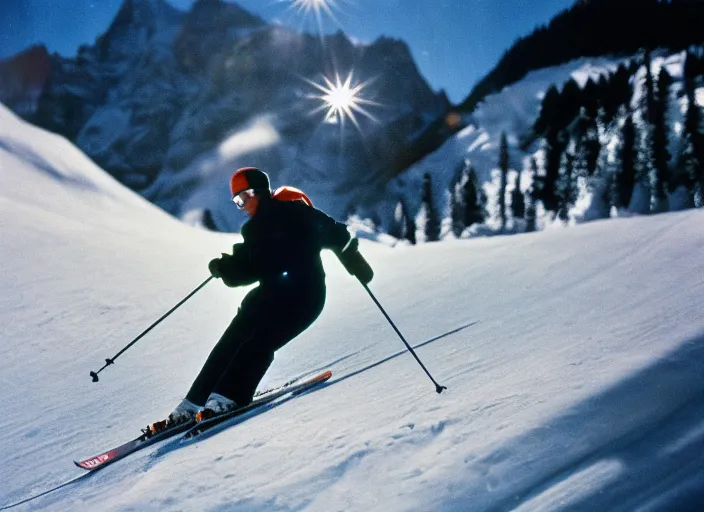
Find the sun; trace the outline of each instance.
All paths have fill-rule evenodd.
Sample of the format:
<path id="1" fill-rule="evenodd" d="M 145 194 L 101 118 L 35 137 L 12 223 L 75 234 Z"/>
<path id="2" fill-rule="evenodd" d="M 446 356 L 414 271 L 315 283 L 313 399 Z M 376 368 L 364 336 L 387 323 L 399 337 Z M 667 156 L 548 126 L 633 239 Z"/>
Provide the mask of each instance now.
<path id="1" fill-rule="evenodd" d="M 321 13 L 325 13 L 334 18 L 332 8 L 336 6 L 335 0 L 289 0 L 292 7 L 305 14 L 315 13 L 316 17 L 320 17 Z"/>
<path id="2" fill-rule="evenodd" d="M 375 122 L 379 121 L 363 106 L 379 106 L 380 104 L 363 97 L 361 93 L 370 82 L 353 82 L 353 72 L 350 72 L 343 81 L 338 73 L 333 80 L 324 76 L 324 85 L 309 80 L 305 80 L 318 89 L 322 94 L 309 95 L 309 97 L 323 102 L 317 109 L 313 112 L 326 111 L 324 122 L 343 124 L 348 118 L 359 130 L 360 128 L 356 115 L 359 114 Z"/>
<path id="3" fill-rule="evenodd" d="M 339 4 L 339 0 L 279 0 L 289 4 L 289 8 L 294 9 L 305 17 L 310 15 L 314 15 L 322 38 L 323 31 L 323 17 L 326 16 L 333 20 L 337 25 L 341 25 L 334 13 L 335 10 L 340 10 Z"/>

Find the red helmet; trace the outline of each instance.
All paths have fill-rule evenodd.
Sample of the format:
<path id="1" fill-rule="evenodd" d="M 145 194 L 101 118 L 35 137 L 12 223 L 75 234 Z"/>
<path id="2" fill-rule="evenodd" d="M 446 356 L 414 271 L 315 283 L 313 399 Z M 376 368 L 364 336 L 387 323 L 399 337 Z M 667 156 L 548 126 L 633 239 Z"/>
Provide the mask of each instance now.
<path id="1" fill-rule="evenodd" d="M 278 200 L 283 201 L 301 201 L 308 205 L 312 207 L 313 204 L 309 197 L 303 192 L 295 187 L 289 186 L 281 186 L 274 192 L 273 197 Z"/>
<path id="2" fill-rule="evenodd" d="M 230 188 L 232 196 L 234 196 L 245 190 L 252 189 L 256 191 L 270 189 L 270 182 L 267 174 L 255 167 L 246 167 L 239 169 L 233 173 L 230 182 Z"/>

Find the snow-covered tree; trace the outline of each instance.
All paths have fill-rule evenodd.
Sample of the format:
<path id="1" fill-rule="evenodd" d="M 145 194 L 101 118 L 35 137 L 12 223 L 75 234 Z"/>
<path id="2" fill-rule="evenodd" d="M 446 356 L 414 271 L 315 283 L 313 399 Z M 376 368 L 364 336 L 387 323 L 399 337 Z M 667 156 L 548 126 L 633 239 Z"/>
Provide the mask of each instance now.
<path id="1" fill-rule="evenodd" d="M 532 232 L 536 230 L 537 226 L 536 187 L 538 175 L 538 166 L 535 157 L 530 157 L 529 174 L 530 185 L 526 192 L 525 199 L 526 203 L 525 218 L 525 232 Z"/>
<path id="2" fill-rule="evenodd" d="M 462 190 L 466 176 L 466 170 L 471 164 L 466 160 L 457 167 L 454 177 L 450 182 L 449 193 L 451 229 L 454 235 L 459 238 L 462 234 L 465 228 L 464 218 L 465 200 Z"/>
<path id="3" fill-rule="evenodd" d="M 654 154 L 652 142 L 653 138 L 653 132 L 652 125 L 641 116 L 640 120 L 635 124 L 636 128 L 636 176 L 633 196 L 631 201 L 630 208 L 634 213 L 647 214 L 651 212 L 651 177 L 655 171 L 654 160 Z"/>
<path id="4" fill-rule="evenodd" d="M 389 234 L 400 240 L 407 239 L 412 244 L 416 244 L 416 238 L 415 234 L 416 228 L 415 223 L 407 207 L 404 199 L 399 199 L 394 212 L 394 221 L 390 230 Z"/>
<path id="5" fill-rule="evenodd" d="M 585 106 L 580 109 L 580 114 L 574 125 L 575 146 L 574 163 L 573 171 L 575 176 L 584 178 L 593 176 L 596 170 L 597 162 L 601 146 L 598 139 L 598 129 L 595 117 L 590 114 Z"/>
<path id="6" fill-rule="evenodd" d="M 641 107 L 645 114 L 645 120 L 650 124 L 654 123 L 655 115 L 655 88 L 654 79 L 652 73 L 652 62 L 650 50 L 646 49 L 643 53 L 643 63 L 645 74 L 645 95 L 644 95 Z"/>
<path id="7" fill-rule="evenodd" d="M 578 180 L 581 197 L 586 207 L 581 217 L 585 221 L 608 218 L 611 210 L 612 167 L 609 163 L 609 145 L 612 141 L 613 135 L 607 128 L 607 115 L 604 107 L 600 107 L 594 112 L 584 112 L 587 118 L 579 145 L 578 160 L 583 161 L 584 171 L 579 172 L 575 169 Z"/>
<path id="8" fill-rule="evenodd" d="M 479 192 L 478 178 L 469 160 L 465 160 L 458 169 L 455 180 L 451 183 L 450 190 L 450 204 L 451 228 L 456 237 L 460 237 L 466 228 L 470 227 L 476 223 L 482 223 L 485 217 L 484 210 L 485 205 L 482 202 L 481 194 Z"/>
<path id="9" fill-rule="evenodd" d="M 682 187 L 686 192 L 686 196 L 681 207 L 686 208 L 696 207 L 702 206 L 701 201 L 701 195 L 699 192 L 699 188 L 698 178 L 701 172 L 701 167 L 696 157 L 691 134 L 684 131 L 680 145 L 680 151 L 677 160 L 676 168 L 672 176 L 670 184 L 670 191 L 674 193 L 676 189 Z"/>

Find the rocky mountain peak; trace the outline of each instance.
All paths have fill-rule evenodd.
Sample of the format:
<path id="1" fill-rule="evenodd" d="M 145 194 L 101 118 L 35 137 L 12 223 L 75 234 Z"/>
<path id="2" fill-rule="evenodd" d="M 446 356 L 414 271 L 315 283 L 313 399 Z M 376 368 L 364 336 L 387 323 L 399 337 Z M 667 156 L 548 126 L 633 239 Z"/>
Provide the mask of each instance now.
<path id="1" fill-rule="evenodd" d="M 264 20 L 252 14 L 233 3 L 226 3 L 221 0 L 198 0 L 186 15 L 182 25 L 175 39 L 174 48 L 175 53 L 180 63 L 184 68 L 192 73 L 199 73 L 205 70 L 206 64 L 214 55 L 226 50 L 239 35 L 244 30 L 256 29 L 267 26 Z"/>
<path id="2" fill-rule="evenodd" d="M 183 13 L 174 8 L 164 0 L 124 0 L 119 10 L 108 29 L 97 41 L 98 50 L 102 58 L 113 60 L 122 60 L 130 56 L 137 50 L 144 47 L 154 35 L 167 33 L 181 22 Z"/>
<path id="3" fill-rule="evenodd" d="M 199 25 L 206 25 L 210 27 L 226 25 L 231 28 L 253 27 L 265 25 L 265 21 L 261 18 L 247 11 L 234 3 L 228 3 L 221 0 L 197 0 L 193 5 L 186 18 L 185 24 L 190 26 Z"/>
<path id="4" fill-rule="evenodd" d="M 6 60 L 0 62 L 0 101 L 22 115 L 28 114 L 34 111 L 38 97 L 51 74 L 51 59 L 45 45 L 36 45 Z"/>

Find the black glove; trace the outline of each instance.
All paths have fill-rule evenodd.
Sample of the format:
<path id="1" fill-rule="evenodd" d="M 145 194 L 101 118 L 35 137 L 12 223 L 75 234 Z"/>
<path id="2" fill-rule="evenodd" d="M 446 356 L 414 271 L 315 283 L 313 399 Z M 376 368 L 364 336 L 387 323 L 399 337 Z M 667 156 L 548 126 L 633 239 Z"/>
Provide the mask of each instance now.
<path id="1" fill-rule="evenodd" d="M 252 269 L 248 259 L 244 257 L 244 253 L 241 253 L 244 247 L 242 243 L 233 245 L 233 254 L 222 253 L 222 257 L 211 260 L 208 266 L 210 272 L 213 277 L 221 279 L 226 286 L 231 287 L 249 285 L 259 280 L 258 274 Z"/>
<path id="2" fill-rule="evenodd" d="M 216 258 L 212 260 L 208 263 L 208 268 L 212 277 L 217 278 L 221 278 L 222 276 L 220 269 L 221 258 Z"/>
<path id="3" fill-rule="evenodd" d="M 337 253 L 338 257 L 349 273 L 359 279 L 359 281 L 366 285 L 372 280 L 374 273 L 371 267 L 358 250 L 359 243 L 357 238 L 353 238 L 345 250 Z"/>
<path id="4" fill-rule="evenodd" d="M 216 258 L 210 261 L 208 265 L 208 268 L 213 278 L 223 278 L 226 270 L 225 264 L 225 260 L 234 256 L 225 253 L 221 253 L 221 258 Z"/>

